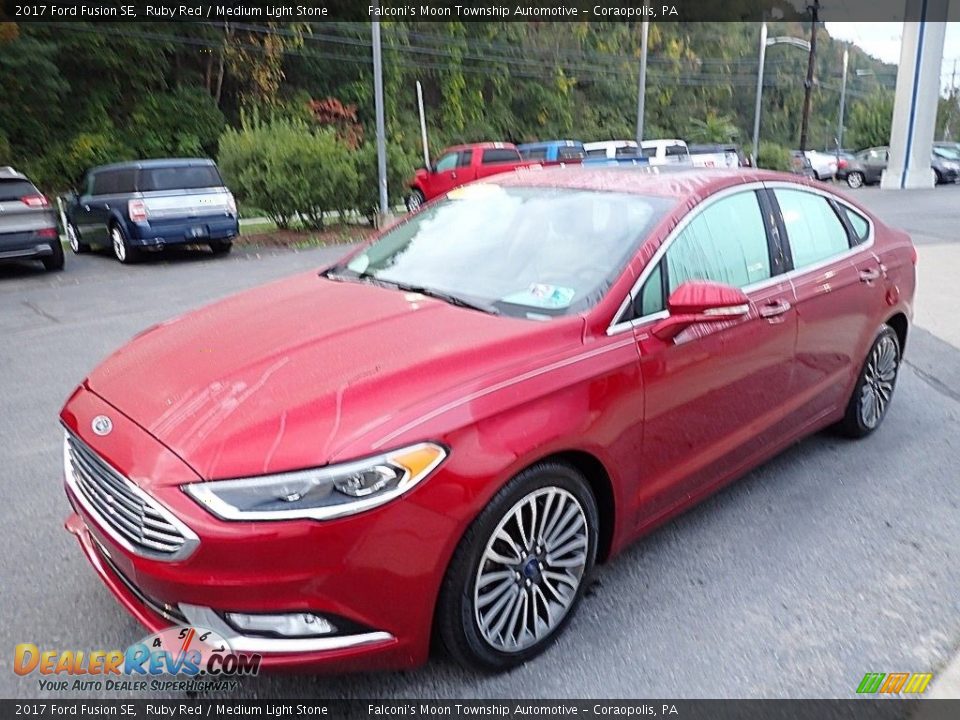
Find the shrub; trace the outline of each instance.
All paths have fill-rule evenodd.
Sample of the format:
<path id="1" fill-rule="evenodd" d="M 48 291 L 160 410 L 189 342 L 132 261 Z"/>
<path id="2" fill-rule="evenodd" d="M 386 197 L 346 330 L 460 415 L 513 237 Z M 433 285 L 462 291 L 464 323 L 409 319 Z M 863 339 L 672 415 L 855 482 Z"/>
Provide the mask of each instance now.
<path id="1" fill-rule="evenodd" d="M 361 146 L 355 154 L 356 164 L 359 178 L 358 191 L 355 198 L 355 206 L 371 223 L 379 211 L 379 179 L 375 141 L 369 140 Z M 408 191 L 408 182 L 418 164 L 422 164 L 422 160 L 415 152 L 407 151 L 398 138 L 390 138 L 387 143 L 387 173 L 388 197 L 391 207 L 400 204 Z"/>
<path id="2" fill-rule="evenodd" d="M 241 199 L 263 209 L 280 228 L 288 228 L 292 220 L 298 216 L 310 227 L 319 228 L 323 226 L 323 213 L 334 211 L 343 211 L 349 208 L 357 192 L 357 173 L 350 150 L 329 130 L 312 130 L 304 123 L 295 120 L 284 119 L 263 123 L 258 121 L 246 122 L 240 130 L 229 130 L 221 136 L 219 162 L 227 182 Z"/>
<path id="3" fill-rule="evenodd" d="M 792 170 L 791 151 L 787 148 L 778 144 L 766 141 L 760 141 L 760 147 L 759 156 L 757 160 L 759 168 L 784 171 Z"/>

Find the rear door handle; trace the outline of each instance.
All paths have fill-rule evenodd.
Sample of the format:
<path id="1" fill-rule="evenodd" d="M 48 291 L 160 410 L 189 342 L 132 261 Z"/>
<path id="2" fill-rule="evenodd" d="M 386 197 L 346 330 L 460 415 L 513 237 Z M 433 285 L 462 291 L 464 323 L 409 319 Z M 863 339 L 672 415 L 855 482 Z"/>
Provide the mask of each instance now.
<path id="1" fill-rule="evenodd" d="M 886 277 L 886 267 L 882 263 L 879 267 L 873 268 L 861 269 L 859 272 L 859 277 L 861 282 L 868 283 L 876 280 L 882 277 Z"/>
<path id="2" fill-rule="evenodd" d="M 764 318 L 772 318 L 783 314 L 790 310 L 791 305 L 787 300 L 779 299 L 781 300 L 772 301 L 762 306 L 759 311 L 759 315 Z"/>

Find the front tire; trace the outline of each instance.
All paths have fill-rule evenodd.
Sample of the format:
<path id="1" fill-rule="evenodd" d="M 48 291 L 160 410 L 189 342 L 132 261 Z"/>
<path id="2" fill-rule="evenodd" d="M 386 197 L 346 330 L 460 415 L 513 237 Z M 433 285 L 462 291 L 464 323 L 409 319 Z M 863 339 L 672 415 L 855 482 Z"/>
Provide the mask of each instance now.
<path id="1" fill-rule="evenodd" d="M 596 501 L 583 475 L 565 463 L 543 462 L 520 473 L 499 491 L 466 532 L 452 558 L 441 589 L 437 613 L 437 632 L 450 655 L 464 667 L 493 672 L 503 671 L 524 663 L 547 649 L 565 629 L 584 593 L 597 553 L 599 518 Z"/>
<path id="2" fill-rule="evenodd" d="M 111 241 L 111 245 L 114 255 L 119 262 L 123 264 L 130 264 L 139 261 L 139 250 L 131 245 L 128 241 L 119 225 L 112 225 L 110 231 Z"/>
<path id="3" fill-rule="evenodd" d="M 79 232 L 74 223 L 68 221 L 66 228 L 66 233 L 72 252 L 76 254 L 80 254 L 89 252 L 91 248 L 90 245 L 81 241 Z"/>
<path id="4" fill-rule="evenodd" d="M 840 432 L 848 437 L 856 439 L 864 437 L 875 431 L 882 422 L 892 399 L 901 362 L 901 349 L 899 339 L 895 331 L 890 327 L 885 325 L 878 334 L 870 348 L 845 412 L 844 419 L 836 426 Z"/>
<path id="5" fill-rule="evenodd" d="M 864 182 L 864 175 L 859 172 L 852 172 L 847 175 L 846 181 L 849 187 L 853 189 L 857 189 L 863 186 Z"/>
<path id="6" fill-rule="evenodd" d="M 410 212 L 416 212 L 425 202 L 425 196 L 420 190 L 414 189 L 407 198 L 406 203 L 407 210 Z"/>

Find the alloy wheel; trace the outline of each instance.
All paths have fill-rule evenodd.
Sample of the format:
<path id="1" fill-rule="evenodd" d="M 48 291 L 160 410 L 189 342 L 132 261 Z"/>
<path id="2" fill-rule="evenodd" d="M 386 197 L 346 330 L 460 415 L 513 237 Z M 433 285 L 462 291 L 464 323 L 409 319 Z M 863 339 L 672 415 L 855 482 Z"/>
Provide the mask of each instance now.
<path id="1" fill-rule="evenodd" d="M 874 429 L 882 419 L 892 397 L 899 362 L 898 349 L 894 340 L 889 336 L 883 336 L 875 345 L 866 364 L 860 395 L 860 419 L 867 428 Z"/>
<path id="2" fill-rule="evenodd" d="M 111 230 L 112 247 L 116 258 L 122 263 L 126 262 L 127 256 L 126 244 L 119 228 L 115 227 Z"/>
<path id="3" fill-rule="evenodd" d="M 589 538 L 587 519 L 580 501 L 566 489 L 550 486 L 533 491 L 524 497 L 507 512 L 493 531 L 481 556 L 474 584 L 474 601 L 475 619 L 481 636 L 493 649 L 507 653 L 515 653 L 525 650 L 550 635 L 560 624 L 576 598 L 588 560 Z"/>
<path id="4" fill-rule="evenodd" d="M 79 239 L 76 230 L 72 224 L 68 223 L 66 227 L 66 232 L 69 244 L 71 249 L 74 253 L 78 253 L 80 250 Z"/>
<path id="5" fill-rule="evenodd" d="M 848 186 L 855 189 L 860 188 L 863 184 L 863 176 L 859 173 L 855 172 L 851 173 L 847 176 L 847 182 Z"/>

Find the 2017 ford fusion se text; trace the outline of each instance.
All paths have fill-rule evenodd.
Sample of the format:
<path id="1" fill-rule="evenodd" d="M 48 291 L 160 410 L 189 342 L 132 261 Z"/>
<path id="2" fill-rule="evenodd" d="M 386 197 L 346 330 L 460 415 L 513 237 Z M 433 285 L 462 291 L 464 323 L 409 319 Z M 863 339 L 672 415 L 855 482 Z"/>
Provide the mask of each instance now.
<path id="1" fill-rule="evenodd" d="M 425 661 L 434 639 L 462 664 L 486 670 L 506 669 L 543 652 L 571 620 L 593 566 L 805 435 L 832 425 L 850 437 L 867 436 L 880 425 L 891 402 L 912 315 L 916 254 L 909 238 L 843 197 L 798 177 L 760 171 L 691 170 L 656 175 L 630 169 L 561 167 L 506 175 L 455 190 L 424 207 L 335 265 L 254 289 L 149 329 L 106 360 L 75 390 L 62 411 L 66 489 L 74 511 L 66 522 L 104 583 L 130 613 L 153 631 L 179 622 L 214 629 L 238 651 L 262 652 L 264 666 L 339 670 L 409 667 Z"/>

